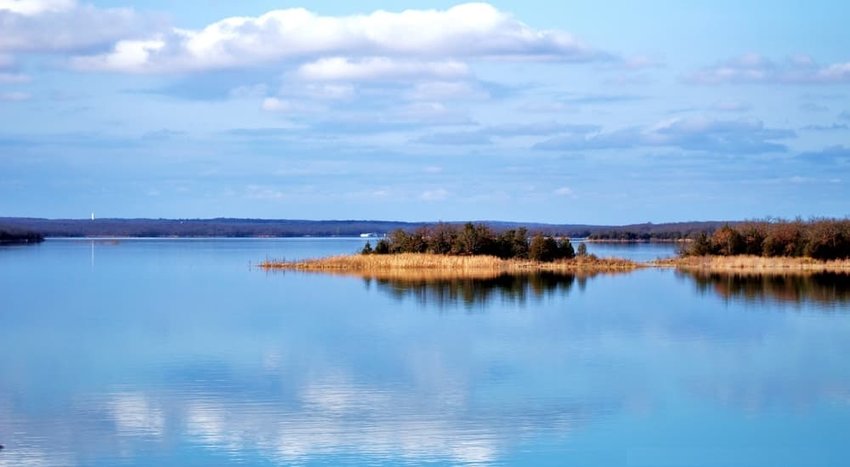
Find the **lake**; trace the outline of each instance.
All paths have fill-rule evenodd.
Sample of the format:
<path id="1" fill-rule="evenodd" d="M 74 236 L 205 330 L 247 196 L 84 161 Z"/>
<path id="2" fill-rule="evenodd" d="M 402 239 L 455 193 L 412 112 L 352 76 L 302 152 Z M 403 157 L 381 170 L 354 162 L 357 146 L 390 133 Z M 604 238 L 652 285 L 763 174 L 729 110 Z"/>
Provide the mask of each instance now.
<path id="1" fill-rule="evenodd" d="M 637 466 L 830 466 L 846 464 L 850 449 L 850 279 L 826 274 L 801 277 L 694 275 L 655 269 L 613 275 L 497 277 L 485 280 L 380 280 L 306 273 L 268 273 L 253 266 L 266 258 L 293 259 L 357 251 L 365 241 L 358 239 L 49 240 L 40 245 L 0 248 L 0 445 L 0 466 L 423 464 Z M 672 245 L 589 245 L 590 252 L 646 259 L 672 254 Z"/>

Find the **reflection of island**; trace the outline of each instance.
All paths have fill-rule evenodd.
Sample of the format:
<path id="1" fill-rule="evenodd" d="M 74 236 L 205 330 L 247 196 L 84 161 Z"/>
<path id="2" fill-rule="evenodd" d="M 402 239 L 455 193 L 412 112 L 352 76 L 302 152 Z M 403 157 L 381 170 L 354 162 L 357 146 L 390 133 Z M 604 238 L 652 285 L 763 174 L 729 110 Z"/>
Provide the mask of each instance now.
<path id="1" fill-rule="evenodd" d="M 711 291 L 726 299 L 741 299 L 749 302 L 774 301 L 798 304 L 811 303 L 832 308 L 850 302 L 850 274 L 832 273 L 788 274 L 760 274 L 704 272 L 679 272 L 681 276 L 693 279 L 699 291 L 703 293 Z"/>
<path id="2" fill-rule="evenodd" d="M 486 304 L 496 299 L 506 302 L 524 303 L 531 299 L 539 299 L 549 295 L 567 295 L 577 281 L 582 289 L 590 275 L 580 275 L 542 272 L 533 274 L 501 274 L 490 277 L 475 278 L 457 277 L 419 277 L 412 275 L 389 277 L 364 277 L 368 288 L 373 282 L 378 289 L 400 300 L 413 297 L 420 304 L 435 304 L 439 306 L 462 304 L 467 307 L 479 304 Z"/>

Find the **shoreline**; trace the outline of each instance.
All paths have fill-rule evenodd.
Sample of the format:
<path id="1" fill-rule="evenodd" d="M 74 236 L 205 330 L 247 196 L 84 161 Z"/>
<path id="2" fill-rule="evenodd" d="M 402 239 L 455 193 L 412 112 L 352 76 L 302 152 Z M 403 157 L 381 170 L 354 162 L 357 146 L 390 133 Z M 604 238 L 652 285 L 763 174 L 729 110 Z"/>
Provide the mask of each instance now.
<path id="1" fill-rule="evenodd" d="M 400 254 L 376 255 L 352 254 L 292 261 L 280 260 L 265 260 L 257 266 L 268 271 L 295 271 L 378 276 L 419 276 L 457 278 L 484 278 L 504 274 L 560 273 L 571 274 L 623 273 L 646 268 L 669 269 L 700 272 L 776 274 L 805 274 L 829 272 L 850 274 L 850 259 L 823 261 L 807 258 L 740 256 L 717 256 L 679 257 L 640 262 L 618 258 L 596 258 L 592 256 L 549 262 L 514 259 L 502 259 L 491 256 L 455 256 L 424 253 L 404 253 Z"/>

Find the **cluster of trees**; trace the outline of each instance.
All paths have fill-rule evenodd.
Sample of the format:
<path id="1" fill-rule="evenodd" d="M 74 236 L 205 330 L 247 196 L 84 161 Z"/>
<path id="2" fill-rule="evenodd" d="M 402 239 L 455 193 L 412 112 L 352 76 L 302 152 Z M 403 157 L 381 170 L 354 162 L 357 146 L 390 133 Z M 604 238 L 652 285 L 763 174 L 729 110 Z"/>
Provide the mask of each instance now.
<path id="1" fill-rule="evenodd" d="M 527 228 L 508 229 L 497 233 L 484 224 L 467 223 L 462 226 L 441 223 L 431 227 L 421 227 L 411 232 L 396 230 L 390 233 L 386 238 L 379 240 L 374 248 L 367 242 L 361 253 L 366 254 L 425 253 L 453 255 L 487 255 L 506 259 L 510 258 L 527 259 L 546 262 L 576 257 L 576 253 L 568 238 L 558 239 L 538 233 L 530 237 Z"/>
<path id="2" fill-rule="evenodd" d="M 739 255 L 777 256 L 799 257 L 804 256 L 823 260 L 850 258 L 850 220 L 818 219 L 803 221 L 798 219 L 794 221 L 767 221 L 739 223 L 733 226 L 726 225 L 718 229 L 712 235 L 700 234 L 681 251 L 685 255 L 720 255 L 724 256 Z"/>
<path id="3" fill-rule="evenodd" d="M 38 243 L 44 240 L 44 237 L 40 234 L 34 232 L 24 231 L 16 231 L 0 230 L 0 244 L 9 244 L 32 243 Z"/>

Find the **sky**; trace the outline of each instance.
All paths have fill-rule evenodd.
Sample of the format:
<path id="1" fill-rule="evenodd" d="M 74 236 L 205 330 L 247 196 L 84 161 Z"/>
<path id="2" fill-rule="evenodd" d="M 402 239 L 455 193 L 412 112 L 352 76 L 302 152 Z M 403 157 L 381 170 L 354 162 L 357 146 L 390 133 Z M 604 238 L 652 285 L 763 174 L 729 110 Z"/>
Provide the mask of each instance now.
<path id="1" fill-rule="evenodd" d="M 520 1 L 482 3 L 358 1 L 166 1 L 0 0 L 0 216 L 75 218 L 97 217 L 359 219 L 422 221 L 502 220 L 506 221 L 602 224 L 850 215 L 850 29 L 846 24 L 849 8 L 841 1 Z"/>

